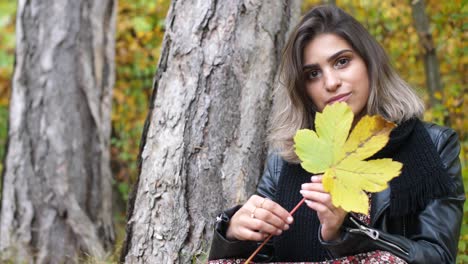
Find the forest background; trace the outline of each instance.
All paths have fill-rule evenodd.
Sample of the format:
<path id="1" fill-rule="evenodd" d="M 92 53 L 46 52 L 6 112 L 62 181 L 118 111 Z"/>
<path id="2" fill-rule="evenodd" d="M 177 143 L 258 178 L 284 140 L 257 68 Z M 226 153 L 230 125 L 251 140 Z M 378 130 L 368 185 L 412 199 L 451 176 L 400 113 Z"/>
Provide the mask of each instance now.
<path id="1" fill-rule="evenodd" d="M 460 156 L 465 184 L 468 183 L 467 155 L 468 147 L 468 123 L 464 118 L 464 113 L 468 113 L 467 101 L 468 95 L 466 74 L 468 61 L 466 41 L 468 34 L 468 8 L 466 0 L 444 1 L 426 0 L 426 13 L 430 20 L 430 31 L 439 63 L 441 82 L 440 92 L 428 93 L 424 68 L 424 44 L 420 42 L 411 12 L 410 1 L 400 1 L 342 0 L 335 3 L 350 13 L 366 26 L 374 37 L 384 46 L 399 73 L 419 92 L 426 102 L 425 120 L 452 127 L 457 131 L 462 145 Z M 113 93 L 112 130 L 111 147 L 111 164 L 114 182 L 114 212 L 117 235 L 117 250 L 124 236 L 126 206 L 129 193 L 138 174 L 137 165 L 138 149 L 152 91 L 152 83 L 158 60 L 165 27 L 165 17 L 170 4 L 169 0 L 129 0 L 119 1 L 118 8 L 116 40 L 116 82 Z M 10 96 L 12 74 L 14 63 L 16 0 L 0 0 L 0 160 L 4 159 L 8 128 L 8 104 Z M 465 204 L 465 211 L 459 248 L 458 262 L 468 262 L 468 205 Z M 303 12 L 321 1 L 305 0 L 302 6 Z M 4 165 L 0 162 L 0 172 Z"/>

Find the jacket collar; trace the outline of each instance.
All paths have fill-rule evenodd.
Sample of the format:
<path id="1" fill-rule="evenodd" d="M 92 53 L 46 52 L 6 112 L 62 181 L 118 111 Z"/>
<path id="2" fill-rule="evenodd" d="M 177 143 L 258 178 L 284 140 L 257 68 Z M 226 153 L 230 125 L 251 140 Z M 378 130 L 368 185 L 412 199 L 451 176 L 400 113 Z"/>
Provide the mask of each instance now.
<path id="1" fill-rule="evenodd" d="M 383 191 L 377 193 L 373 193 L 372 195 L 371 204 L 371 226 L 374 226 L 376 222 L 378 222 L 382 215 L 385 210 L 389 207 L 390 203 L 390 197 L 391 191 L 389 186 L 388 188 Z"/>

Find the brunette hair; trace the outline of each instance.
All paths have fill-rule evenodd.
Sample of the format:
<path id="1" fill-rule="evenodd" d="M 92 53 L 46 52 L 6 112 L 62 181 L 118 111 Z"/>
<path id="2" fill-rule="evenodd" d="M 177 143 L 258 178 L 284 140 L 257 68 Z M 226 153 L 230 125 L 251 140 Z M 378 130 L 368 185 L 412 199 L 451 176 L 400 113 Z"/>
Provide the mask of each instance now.
<path id="1" fill-rule="evenodd" d="M 311 9 L 302 19 L 291 34 L 283 51 L 280 69 L 280 83 L 275 92 L 275 103 L 271 120 L 268 140 L 271 147 L 277 151 L 285 160 L 296 163 L 300 162 L 294 151 L 293 137 L 298 129 L 313 127 L 315 112 L 315 107 L 305 91 L 305 82 L 303 70 L 303 51 L 307 44 L 320 34 L 333 34 L 344 39 L 365 62 L 369 78 L 370 91 L 366 110 L 369 115 L 380 115 L 386 119 L 398 124 L 414 117 L 420 118 L 424 111 L 424 106 L 422 101 L 406 82 L 393 69 L 385 51 L 363 26 L 358 21 L 338 7 L 331 5 L 322 5 Z"/>

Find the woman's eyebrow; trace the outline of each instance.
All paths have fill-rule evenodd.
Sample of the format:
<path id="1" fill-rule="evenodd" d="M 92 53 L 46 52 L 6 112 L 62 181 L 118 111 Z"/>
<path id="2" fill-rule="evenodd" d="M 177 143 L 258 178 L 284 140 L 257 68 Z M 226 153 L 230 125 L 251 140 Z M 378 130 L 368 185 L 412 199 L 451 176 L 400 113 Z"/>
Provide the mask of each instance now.
<path id="1" fill-rule="evenodd" d="M 331 56 L 327 59 L 327 62 L 331 62 L 335 60 L 338 57 L 344 53 L 349 52 L 353 52 L 353 51 L 349 49 L 345 49 L 337 52 Z M 313 64 L 307 64 L 303 66 L 303 70 L 305 70 L 313 68 L 317 68 L 319 65 L 315 63 Z"/>

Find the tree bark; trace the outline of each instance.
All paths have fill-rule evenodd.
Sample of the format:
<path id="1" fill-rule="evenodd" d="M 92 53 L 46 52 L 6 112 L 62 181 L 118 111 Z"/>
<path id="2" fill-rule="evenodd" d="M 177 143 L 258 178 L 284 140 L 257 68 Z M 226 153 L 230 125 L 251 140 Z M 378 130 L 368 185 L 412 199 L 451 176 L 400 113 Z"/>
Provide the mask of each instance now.
<path id="1" fill-rule="evenodd" d="M 434 96 L 437 92 L 441 96 L 442 87 L 440 73 L 439 64 L 438 59 L 436 54 L 436 50 L 430 29 L 429 19 L 425 11 L 425 5 L 424 0 L 414 0 L 411 2 L 412 12 L 415 27 L 417 31 L 422 48 L 422 52 L 424 60 L 425 73 L 426 79 L 426 85 L 428 89 L 431 105 L 435 106 L 436 104 L 441 102 L 440 97 Z"/>
<path id="2" fill-rule="evenodd" d="M 272 101 L 272 93 L 280 55 L 288 29 L 299 15 L 299 1 L 263 1 L 259 0 L 241 1 L 199 1 L 181 0 L 173 1 L 166 22 L 166 33 L 155 82 L 153 95 L 141 144 L 140 175 L 129 203 L 127 230 L 127 235 L 120 261 L 128 263 L 188 263 L 206 256 L 216 214 L 226 208 L 245 201 L 254 191 L 264 164 L 266 127 Z"/>
<path id="3" fill-rule="evenodd" d="M 83 253 L 102 259 L 114 240 L 111 204 L 112 195 L 109 157 L 111 98 L 114 81 L 114 44 L 116 9 L 116 0 L 94 1 L 90 0 L 34 1 L 19 0 L 17 8 L 16 41 L 16 60 L 12 85 L 12 94 L 10 102 L 9 138 L 4 169 L 0 226 L 0 250 L 3 260 L 15 260 L 21 263 L 69 263 L 78 262 Z"/>

